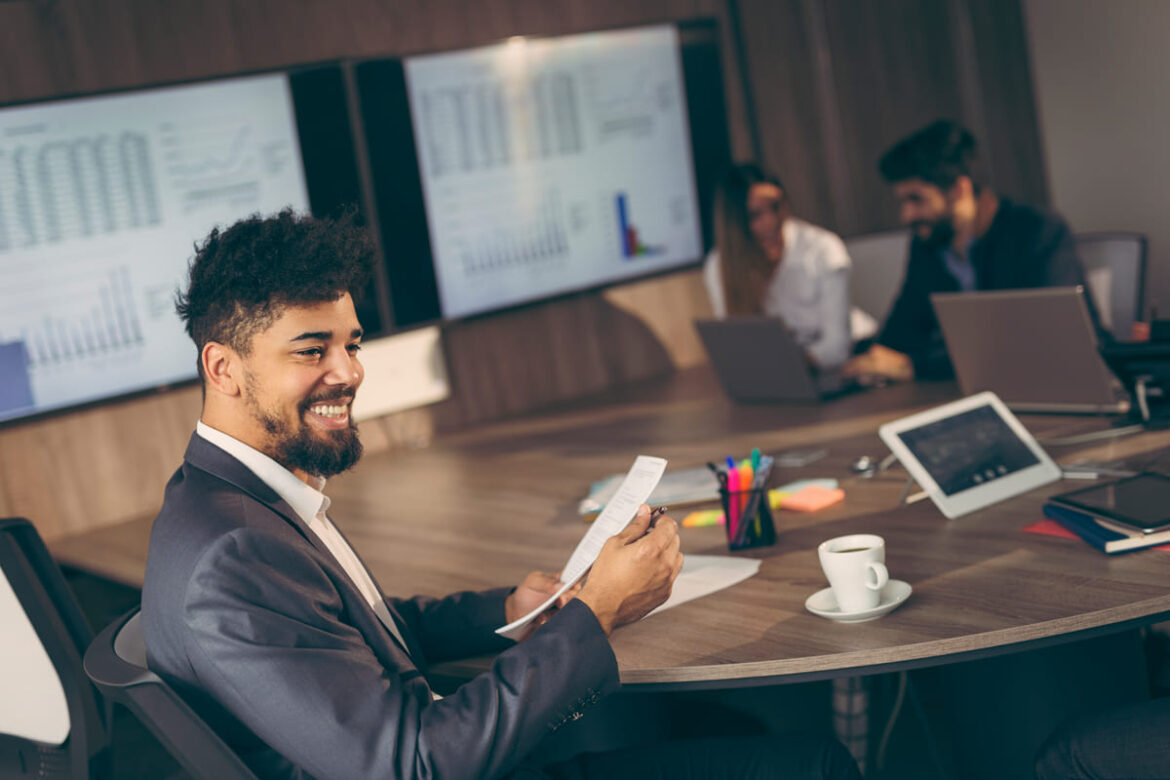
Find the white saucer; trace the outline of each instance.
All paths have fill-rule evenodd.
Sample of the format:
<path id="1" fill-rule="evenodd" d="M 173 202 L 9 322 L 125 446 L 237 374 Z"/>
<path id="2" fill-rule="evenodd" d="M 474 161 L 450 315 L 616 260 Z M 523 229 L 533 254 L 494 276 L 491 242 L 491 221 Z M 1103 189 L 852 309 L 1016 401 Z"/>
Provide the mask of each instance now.
<path id="1" fill-rule="evenodd" d="M 812 594 L 805 602 L 806 609 L 819 616 L 840 622 L 853 623 L 869 621 L 885 615 L 903 603 L 913 591 L 907 582 L 891 578 L 882 589 L 880 603 L 872 608 L 851 612 L 841 612 L 830 587 Z"/>

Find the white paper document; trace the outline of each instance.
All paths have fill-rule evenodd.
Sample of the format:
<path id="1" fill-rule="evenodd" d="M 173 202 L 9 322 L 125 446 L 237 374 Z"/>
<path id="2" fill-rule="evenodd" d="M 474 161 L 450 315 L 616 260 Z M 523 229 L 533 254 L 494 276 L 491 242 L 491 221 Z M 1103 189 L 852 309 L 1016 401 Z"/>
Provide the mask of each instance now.
<path id="1" fill-rule="evenodd" d="M 530 623 L 538 616 L 550 607 L 584 575 L 592 565 L 607 540 L 624 529 L 634 517 L 639 506 L 646 501 L 664 473 L 667 461 L 661 458 L 646 456 L 638 456 L 613 497 L 609 499 L 603 511 L 591 525 L 562 569 L 561 578 L 564 585 L 545 602 L 528 614 L 495 631 L 500 635 L 517 640 L 525 634 Z"/>
<path id="2" fill-rule="evenodd" d="M 650 505 L 665 505 L 675 509 L 680 505 L 719 500 L 719 483 L 713 472 L 706 466 L 666 472 L 647 501 Z M 591 486 L 589 495 L 578 503 L 578 513 L 584 515 L 600 512 L 615 493 L 624 475 L 616 474 L 596 482 Z"/>
<path id="3" fill-rule="evenodd" d="M 671 596 L 661 605 L 650 612 L 647 617 L 661 611 L 713 593 L 736 584 L 749 578 L 757 573 L 762 562 L 756 559 L 727 556 L 695 555 L 685 555 L 682 569 L 674 584 Z"/>

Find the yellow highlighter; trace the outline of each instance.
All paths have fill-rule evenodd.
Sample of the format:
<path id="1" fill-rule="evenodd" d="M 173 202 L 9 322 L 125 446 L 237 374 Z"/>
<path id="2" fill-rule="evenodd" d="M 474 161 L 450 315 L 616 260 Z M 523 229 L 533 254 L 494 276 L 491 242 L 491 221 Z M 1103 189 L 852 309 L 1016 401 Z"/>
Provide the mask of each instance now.
<path id="1" fill-rule="evenodd" d="M 724 515 L 721 509 L 693 511 L 682 519 L 682 526 L 687 528 L 704 527 L 719 525 L 724 523 Z"/>

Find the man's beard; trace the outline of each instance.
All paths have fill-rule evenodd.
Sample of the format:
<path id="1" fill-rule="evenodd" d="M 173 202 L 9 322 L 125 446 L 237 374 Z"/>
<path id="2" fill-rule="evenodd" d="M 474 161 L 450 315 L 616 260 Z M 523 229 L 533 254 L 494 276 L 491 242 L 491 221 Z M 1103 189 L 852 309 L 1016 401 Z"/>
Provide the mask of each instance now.
<path id="1" fill-rule="evenodd" d="M 249 403 L 256 418 L 264 427 L 271 438 L 267 454 L 288 470 L 299 469 L 311 475 L 328 478 L 350 469 L 360 458 L 363 452 L 356 425 L 351 415 L 347 429 L 324 431 L 315 431 L 304 422 L 304 416 L 310 406 L 352 396 L 352 390 L 342 390 L 325 396 L 308 399 L 298 405 L 298 420 L 295 429 L 287 421 L 260 408 L 253 393 L 249 393 Z"/>
<path id="2" fill-rule="evenodd" d="M 916 232 L 921 227 L 930 227 L 930 233 L 922 242 L 931 249 L 944 249 L 950 246 L 954 240 L 956 233 L 953 222 L 953 218 L 949 213 L 935 220 L 923 220 L 915 221 L 911 226 Z"/>

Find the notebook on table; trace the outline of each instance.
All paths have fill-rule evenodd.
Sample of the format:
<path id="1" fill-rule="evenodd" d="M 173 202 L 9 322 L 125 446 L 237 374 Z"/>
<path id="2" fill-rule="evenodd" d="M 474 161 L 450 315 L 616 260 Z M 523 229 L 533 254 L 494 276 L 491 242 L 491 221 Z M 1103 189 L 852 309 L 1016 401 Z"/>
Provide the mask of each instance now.
<path id="1" fill-rule="evenodd" d="M 991 390 L 1015 412 L 1097 413 L 1122 413 L 1129 410 L 1129 397 L 1116 377 L 1110 372 L 1099 352 L 1098 336 L 1087 308 L 1082 287 L 1066 287 L 1019 290 L 932 294 L 931 298 L 960 387 L 965 395 Z"/>
<path id="2" fill-rule="evenodd" d="M 723 319 L 696 320 L 695 325 L 717 375 L 727 395 L 739 402 L 812 401 L 841 394 L 857 388 L 856 384 L 842 379 L 839 371 L 815 371 L 808 364 L 804 352 L 781 318 L 748 316 Z"/>

